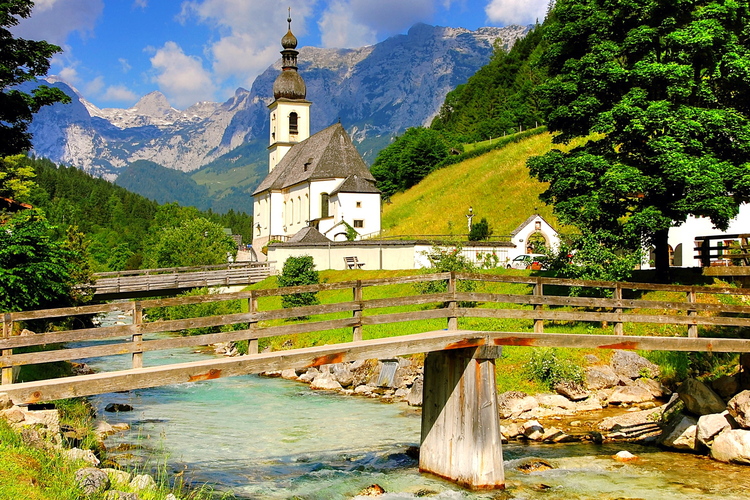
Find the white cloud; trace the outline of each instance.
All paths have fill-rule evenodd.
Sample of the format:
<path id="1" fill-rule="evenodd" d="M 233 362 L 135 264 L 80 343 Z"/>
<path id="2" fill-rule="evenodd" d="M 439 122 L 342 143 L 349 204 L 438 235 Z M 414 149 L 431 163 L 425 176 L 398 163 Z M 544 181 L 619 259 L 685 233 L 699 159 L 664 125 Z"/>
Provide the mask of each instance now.
<path id="1" fill-rule="evenodd" d="M 349 48 L 374 44 L 377 40 L 377 32 L 373 29 L 363 24 L 356 22 L 353 18 L 353 13 L 349 6 L 340 1 L 330 4 L 318 23 L 321 34 L 321 42 L 324 47 Z"/>
<path id="2" fill-rule="evenodd" d="M 148 0 L 134 0 L 133 5 L 133 7 L 144 9 L 148 6 Z"/>
<path id="3" fill-rule="evenodd" d="M 74 67 L 65 67 L 58 71 L 56 76 L 67 83 L 72 85 L 76 85 L 80 80 L 77 71 Z"/>
<path id="4" fill-rule="evenodd" d="M 213 99 L 216 88 L 208 71 L 204 69 L 201 59 L 197 57 L 185 54 L 180 46 L 174 42 L 170 41 L 156 51 L 150 61 L 157 74 L 153 79 L 172 104 L 179 108 L 184 108 L 203 100 Z"/>
<path id="5" fill-rule="evenodd" d="M 59 45 L 63 44 L 71 32 L 78 31 L 83 36 L 88 36 L 92 32 L 96 22 L 102 13 L 104 5 L 103 0 L 37 0 L 29 18 L 21 20 L 18 26 L 12 29 L 14 35 L 27 39 L 44 40 Z"/>
<path id="6" fill-rule="evenodd" d="M 534 23 L 538 20 L 541 22 L 545 17 L 549 0 L 491 0 L 485 8 L 485 12 L 489 20 L 494 23 L 500 25 L 520 24 L 523 25 Z"/>
<path id="7" fill-rule="evenodd" d="M 124 86 L 120 85 L 108 86 L 102 97 L 102 99 L 106 101 L 123 102 L 132 103 L 138 100 L 138 96 L 132 91 Z"/>
<path id="8" fill-rule="evenodd" d="M 105 86 L 104 78 L 102 76 L 98 76 L 92 80 L 85 85 L 84 90 L 85 95 L 99 95 L 103 90 Z"/>

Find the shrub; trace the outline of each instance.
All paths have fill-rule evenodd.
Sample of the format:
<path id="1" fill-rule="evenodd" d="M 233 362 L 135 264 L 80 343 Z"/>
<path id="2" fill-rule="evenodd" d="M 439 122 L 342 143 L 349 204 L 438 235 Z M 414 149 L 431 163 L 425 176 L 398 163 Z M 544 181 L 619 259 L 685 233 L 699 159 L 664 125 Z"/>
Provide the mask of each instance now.
<path id="1" fill-rule="evenodd" d="M 459 272 L 470 273 L 477 272 L 476 266 L 461 253 L 462 249 L 461 245 L 456 245 L 456 248 L 441 248 L 436 246 L 426 255 L 432 266 L 426 270 L 429 273 Z M 443 293 L 447 291 L 447 280 L 420 282 L 414 284 L 417 293 L 424 294 Z M 473 292 L 476 288 L 476 282 L 469 280 L 458 280 L 456 286 L 457 291 L 466 292 Z M 463 307 L 472 307 L 476 304 L 472 302 L 461 302 L 459 305 Z"/>
<path id="2" fill-rule="evenodd" d="M 471 229 L 468 236 L 468 241 L 481 241 L 488 240 L 492 232 L 486 219 L 487 218 L 483 218 L 477 223 L 472 225 Z"/>
<path id="3" fill-rule="evenodd" d="M 534 350 L 531 355 L 525 369 L 529 377 L 545 385 L 550 389 L 559 383 L 564 382 L 571 382 L 579 384 L 583 382 L 583 370 L 581 366 L 569 359 L 562 358 L 556 349 L 552 348 L 540 348 Z"/>
<path id="4" fill-rule="evenodd" d="M 290 257 L 284 262 L 282 273 L 278 278 L 278 283 L 280 287 L 287 287 L 319 284 L 319 276 L 316 270 L 312 256 L 305 255 L 297 257 Z M 288 295 L 282 295 L 282 307 L 289 308 L 320 304 L 315 291 Z"/>

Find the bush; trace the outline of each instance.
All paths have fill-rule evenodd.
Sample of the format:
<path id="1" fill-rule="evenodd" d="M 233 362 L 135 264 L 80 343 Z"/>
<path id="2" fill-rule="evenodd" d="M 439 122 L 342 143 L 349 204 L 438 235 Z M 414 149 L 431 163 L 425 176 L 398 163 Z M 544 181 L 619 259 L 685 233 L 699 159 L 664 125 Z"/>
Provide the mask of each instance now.
<path id="1" fill-rule="evenodd" d="M 462 249 L 461 245 L 456 245 L 456 247 L 447 249 L 434 246 L 427 256 L 427 257 L 433 267 L 427 269 L 427 273 L 461 272 L 466 273 L 472 273 L 477 271 L 477 267 L 461 253 Z M 420 282 L 414 284 L 416 291 L 420 294 L 424 294 L 443 293 L 447 291 L 447 280 L 436 281 Z M 469 280 L 458 280 L 456 286 L 457 291 L 464 292 L 473 292 L 476 288 L 477 282 Z M 460 302 L 459 305 L 463 307 L 473 307 L 475 302 Z"/>
<path id="2" fill-rule="evenodd" d="M 525 368 L 528 376 L 552 389 L 559 383 L 564 382 L 571 382 L 579 384 L 583 382 L 583 368 L 570 359 L 562 358 L 556 349 L 552 348 L 540 348 L 533 351 Z"/>
<path id="3" fill-rule="evenodd" d="M 468 236 L 468 241 L 481 241 L 488 240 L 492 232 L 486 219 L 487 218 L 483 218 L 477 223 L 472 225 L 471 229 Z"/>
<path id="4" fill-rule="evenodd" d="M 290 257 L 284 262 L 282 273 L 278 278 L 278 283 L 280 287 L 287 287 L 319 284 L 319 276 L 316 270 L 312 256 L 305 255 L 298 257 Z M 289 308 L 320 304 L 316 292 L 301 293 L 288 295 L 282 295 L 282 308 Z"/>

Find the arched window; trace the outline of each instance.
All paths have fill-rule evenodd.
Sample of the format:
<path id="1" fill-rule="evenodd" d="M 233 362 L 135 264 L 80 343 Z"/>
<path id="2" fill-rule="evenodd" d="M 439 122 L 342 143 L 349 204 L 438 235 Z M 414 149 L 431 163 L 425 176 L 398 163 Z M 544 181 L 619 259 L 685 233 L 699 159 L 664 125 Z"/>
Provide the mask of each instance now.
<path id="1" fill-rule="evenodd" d="M 325 218 L 329 217 L 329 194 L 327 193 L 321 193 L 321 218 Z"/>
<path id="2" fill-rule="evenodd" d="M 298 134 L 298 116 L 296 112 L 291 112 L 289 116 L 289 130 L 290 134 Z"/>
<path id="3" fill-rule="evenodd" d="M 290 210 L 288 224 L 291 225 L 294 223 L 294 198 L 290 198 Z"/>

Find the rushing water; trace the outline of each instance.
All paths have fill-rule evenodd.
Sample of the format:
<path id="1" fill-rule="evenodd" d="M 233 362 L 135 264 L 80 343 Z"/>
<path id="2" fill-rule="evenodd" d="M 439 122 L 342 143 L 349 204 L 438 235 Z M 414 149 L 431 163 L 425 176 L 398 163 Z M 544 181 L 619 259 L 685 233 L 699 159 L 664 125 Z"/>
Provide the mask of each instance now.
<path id="1" fill-rule="evenodd" d="M 299 498 L 306 499 L 348 499 L 375 482 L 386 490 L 383 500 L 416 498 L 457 499 L 499 498 L 572 500 L 605 499 L 737 499 L 750 497 L 750 468 L 723 464 L 698 456 L 660 451 L 656 448 L 628 444 L 608 445 L 582 444 L 554 445 L 526 445 L 513 443 L 504 446 L 507 488 L 504 492 L 468 492 L 448 482 L 418 472 L 417 461 L 406 453 L 408 448 L 419 444 L 420 413 L 402 403 L 388 404 L 364 398 L 312 391 L 303 384 L 277 379 L 247 376 L 106 395 L 96 398 L 99 414 L 113 422 L 129 422 L 132 431 L 109 438 L 106 445 L 135 444 L 154 462 L 166 462 L 168 471 L 181 474 L 194 484 L 209 483 L 221 491 L 231 491 L 238 498 L 265 499 Z M 550 462 L 556 469 L 523 474 L 514 467 L 525 457 L 540 457 Z M 182 361 L 189 351 L 165 353 L 146 353 L 145 365 Z M 133 412 L 110 414 L 102 410 L 107 403 L 127 403 L 135 407 Z M 623 448 L 640 457 L 638 461 L 622 464 L 611 457 Z M 129 359 L 122 357 L 114 361 L 90 360 L 94 367 L 128 366 Z M 127 461 L 125 454 L 115 458 Z"/>

